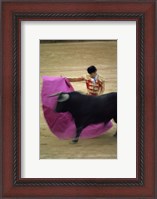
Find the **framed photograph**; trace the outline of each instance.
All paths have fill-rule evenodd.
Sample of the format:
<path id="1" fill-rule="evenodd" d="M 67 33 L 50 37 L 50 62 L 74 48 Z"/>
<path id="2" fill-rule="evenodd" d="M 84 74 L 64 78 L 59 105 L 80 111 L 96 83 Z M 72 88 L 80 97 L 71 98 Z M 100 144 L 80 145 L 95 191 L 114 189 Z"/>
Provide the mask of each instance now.
<path id="1" fill-rule="evenodd" d="M 53 102 L 56 103 L 56 97 L 47 97 L 51 94 L 58 93 L 65 91 L 78 91 L 86 95 L 87 93 L 94 95 L 106 94 L 112 92 L 117 92 L 117 48 L 117 40 L 75 40 L 40 40 L 40 94 L 41 92 L 40 108 L 40 159 L 105 159 L 117 159 L 117 139 L 113 139 L 113 137 L 116 132 L 116 122 L 109 123 L 104 126 L 104 123 L 100 126 L 95 125 L 84 129 L 80 134 L 79 141 L 75 145 L 74 139 L 76 130 L 71 123 L 74 118 L 65 113 L 62 121 L 63 114 L 57 114 L 53 112 Z M 77 113 L 82 117 L 86 111 L 87 105 L 81 95 L 78 101 L 83 100 L 83 104 L 77 104 L 76 100 L 74 100 L 74 106 L 75 104 L 74 112 L 76 112 L 76 106 L 83 109 L 83 112 Z M 90 77 L 87 70 L 94 70 L 98 70 L 93 74 L 97 76 L 97 81 L 94 85 L 90 81 Z M 92 112 L 91 115 L 96 107 L 89 105 Z M 83 23 L 76 23 L 80 30 Z M 47 26 L 50 32 L 50 27 L 54 25 L 52 23 Z M 67 22 L 73 27 L 75 24 Z M 98 84 L 102 82 L 102 87 Z M 88 30 L 90 27 L 87 23 Z M 92 66 L 93 62 L 96 66 Z M 103 139 L 105 143 L 101 143 Z M 73 100 L 72 102 L 71 107 L 73 104 Z M 103 127 L 101 131 L 101 126 Z M 79 32 L 80 36 L 81 32 Z M 50 37 L 52 37 L 51 33 Z"/>
<path id="2" fill-rule="evenodd" d="M 54 197 L 111 198 L 153 198 L 157 197 L 156 157 L 157 153 L 156 126 L 156 93 L 155 64 L 156 34 L 155 30 L 156 22 L 156 1 L 135 1 L 78 1 L 74 2 L 68 1 L 29 1 L 7 2 L 2 0 L 2 46 L 1 89 L 2 97 L 1 110 L 2 132 L 1 136 L 2 164 L 1 172 L 2 176 L 2 198 L 8 198 Z M 101 114 L 105 115 L 102 121 Z"/>

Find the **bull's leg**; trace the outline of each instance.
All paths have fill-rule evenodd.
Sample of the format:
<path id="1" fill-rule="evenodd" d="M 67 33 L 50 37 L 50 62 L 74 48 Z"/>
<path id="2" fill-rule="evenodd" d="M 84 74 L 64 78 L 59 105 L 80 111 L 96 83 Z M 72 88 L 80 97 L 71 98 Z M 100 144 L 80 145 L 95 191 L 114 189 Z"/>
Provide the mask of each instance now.
<path id="1" fill-rule="evenodd" d="M 77 129 L 75 138 L 72 140 L 72 143 L 77 143 L 79 139 L 81 132 L 83 129 L 83 127 L 78 127 Z"/>
<path id="2" fill-rule="evenodd" d="M 116 116 L 112 119 L 114 119 L 115 123 L 117 123 L 117 116 Z"/>
<path id="3" fill-rule="evenodd" d="M 112 136 L 117 137 L 117 130 L 116 133 Z"/>

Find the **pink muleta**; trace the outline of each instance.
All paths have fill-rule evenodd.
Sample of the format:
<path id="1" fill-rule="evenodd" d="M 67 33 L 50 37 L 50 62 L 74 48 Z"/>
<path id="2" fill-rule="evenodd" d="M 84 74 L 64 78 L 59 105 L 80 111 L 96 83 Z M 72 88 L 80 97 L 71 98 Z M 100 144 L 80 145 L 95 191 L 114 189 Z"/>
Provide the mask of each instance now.
<path id="1" fill-rule="evenodd" d="M 70 113 L 69 112 L 63 113 L 58 113 L 54 112 L 54 109 L 56 105 L 57 101 L 57 97 L 49 97 L 49 95 L 54 93 L 61 92 L 70 92 L 74 91 L 74 90 L 68 79 L 61 77 L 54 77 L 44 76 L 42 77 L 43 81 L 41 95 L 42 105 L 44 116 L 47 123 L 52 133 L 60 139 L 70 139 L 75 137 L 76 127 L 73 119 Z M 111 121 L 104 125 L 104 123 L 97 124 L 93 124 L 86 127 L 82 132 L 80 136 L 80 138 L 93 138 L 101 135 L 107 132 L 112 126 L 112 122 Z"/>

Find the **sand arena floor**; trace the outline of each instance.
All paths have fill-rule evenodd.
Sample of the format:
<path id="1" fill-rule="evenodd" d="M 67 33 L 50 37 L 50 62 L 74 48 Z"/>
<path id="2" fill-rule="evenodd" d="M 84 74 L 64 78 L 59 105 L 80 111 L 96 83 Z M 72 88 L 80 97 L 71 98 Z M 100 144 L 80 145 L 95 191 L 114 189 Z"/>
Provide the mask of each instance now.
<path id="1" fill-rule="evenodd" d="M 45 75 L 52 76 L 59 76 L 61 75 L 67 77 L 79 77 L 86 73 L 86 68 L 91 65 L 95 65 L 97 68 L 100 75 L 104 77 L 105 81 L 105 93 L 117 91 L 117 41 L 81 41 L 70 42 L 65 42 L 41 42 L 40 47 L 40 90 L 42 85 L 42 81 L 41 77 Z M 76 159 L 80 158 L 86 159 L 90 158 L 101 159 L 113 159 L 117 158 L 117 138 L 113 137 L 114 132 L 115 133 L 117 125 L 113 121 L 113 126 L 108 132 L 101 136 L 95 138 L 89 139 L 82 139 L 76 144 L 72 144 L 70 140 L 60 140 L 50 131 L 43 115 L 42 107 L 40 105 L 40 159 L 56 159 L 60 158 L 65 159 Z M 86 93 L 86 87 L 84 82 L 76 82 L 72 84 L 76 91 L 80 91 Z"/>

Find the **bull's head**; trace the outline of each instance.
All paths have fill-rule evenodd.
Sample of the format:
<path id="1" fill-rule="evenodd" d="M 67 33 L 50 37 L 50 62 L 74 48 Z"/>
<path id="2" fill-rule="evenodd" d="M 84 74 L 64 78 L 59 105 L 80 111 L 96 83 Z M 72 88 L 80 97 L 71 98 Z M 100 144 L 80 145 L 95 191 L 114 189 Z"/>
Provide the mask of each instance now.
<path id="1" fill-rule="evenodd" d="M 49 97 L 53 97 L 57 96 L 58 97 L 57 102 L 57 104 L 55 110 L 57 112 L 67 112 L 68 110 L 67 103 L 66 103 L 70 97 L 70 95 L 68 93 L 60 92 L 58 93 L 57 93 L 49 95 Z"/>

